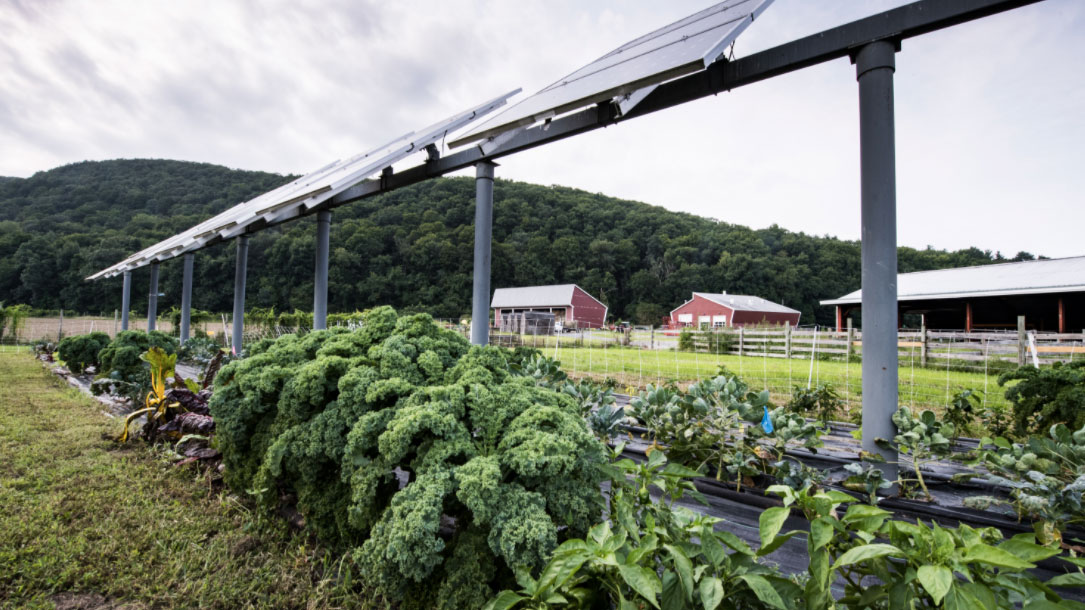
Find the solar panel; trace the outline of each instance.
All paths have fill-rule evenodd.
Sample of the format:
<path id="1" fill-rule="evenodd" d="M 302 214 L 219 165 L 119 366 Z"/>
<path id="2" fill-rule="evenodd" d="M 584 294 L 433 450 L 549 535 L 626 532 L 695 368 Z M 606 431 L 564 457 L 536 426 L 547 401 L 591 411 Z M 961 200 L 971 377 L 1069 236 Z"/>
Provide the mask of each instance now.
<path id="1" fill-rule="evenodd" d="M 600 102 L 631 96 L 633 104 L 643 97 L 638 91 L 687 74 L 702 70 L 718 59 L 743 30 L 766 9 L 773 0 L 726 0 L 627 43 L 527 98 L 451 142 L 450 146 L 455 147 L 488 138 Z M 625 102 L 621 109 L 627 112 L 633 105 Z"/>
<path id="2" fill-rule="evenodd" d="M 181 233 L 153 245 L 131 256 L 119 263 L 88 278 L 111 277 L 142 265 L 169 259 L 200 248 L 217 239 L 232 237 L 243 233 L 254 223 L 262 222 L 273 224 L 289 219 L 318 206 L 342 191 L 362 181 L 410 155 L 423 150 L 458 129 L 504 105 L 510 97 L 521 91 L 517 89 L 415 132 L 410 132 L 372 151 L 332 163 L 280 187 L 237 205 Z"/>

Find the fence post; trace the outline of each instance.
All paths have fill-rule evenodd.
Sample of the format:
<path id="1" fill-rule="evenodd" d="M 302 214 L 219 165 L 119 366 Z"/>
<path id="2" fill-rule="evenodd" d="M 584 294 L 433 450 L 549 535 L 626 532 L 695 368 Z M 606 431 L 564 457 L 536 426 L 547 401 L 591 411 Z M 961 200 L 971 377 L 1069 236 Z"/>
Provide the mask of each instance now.
<path id="1" fill-rule="evenodd" d="M 925 324 L 921 326 L 920 335 L 921 348 L 920 355 L 921 367 L 927 367 L 928 363 L 928 333 Z"/>
<path id="2" fill-rule="evenodd" d="M 1025 327 L 1025 316 L 1022 315 L 1017 317 L 1018 343 L 1018 366 L 1024 366 L 1026 363 L 1026 357 L 1027 339 Z"/>
<path id="3" fill-rule="evenodd" d="M 117 328 L 118 312 L 115 308 L 114 316 L 113 335 L 115 337 L 117 333 Z"/>
<path id="4" fill-rule="evenodd" d="M 739 326 L 739 356 L 742 356 L 744 351 L 744 328 Z"/>
<path id="5" fill-rule="evenodd" d="M 785 322 L 785 357 L 790 359 L 792 355 L 792 330 L 789 322 Z"/>
<path id="6" fill-rule="evenodd" d="M 60 311 L 60 316 L 58 326 L 58 337 L 57 341 L 60 342 L 63 338 L 63 331 L 64 311 L 62 308 Z"/>
<path id="7" fill-rule="evenodd" d="M 655 333 L 654 326 L 651 328 L 650 339 L 650 349 L 654 349 L 654 331 Z"/>
<path id="8" fill-rule="evenodd" d="M 847 342 L 845 360 L 847 362 L 851 362 L 851 360 L 854 342 L 854 330 L 852 318 L 848 317 L 846 321 L 846 329 L 847 335 L 846 340 Z"/>

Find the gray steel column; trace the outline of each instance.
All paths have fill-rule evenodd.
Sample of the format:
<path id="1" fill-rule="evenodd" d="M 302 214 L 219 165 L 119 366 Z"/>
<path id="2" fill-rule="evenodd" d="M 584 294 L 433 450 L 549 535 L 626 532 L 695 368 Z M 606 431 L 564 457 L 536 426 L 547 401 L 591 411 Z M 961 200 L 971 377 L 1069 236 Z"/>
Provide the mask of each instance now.
<path id="1" fill-rule="evenodd" d="M 121 325 L 121 331 L 128 330 L 130 305 L 131 283 L 131 271 L 123 271 L 123 277 L 122 300 Z"/>
<path id="2" fill-rule="evenodd" d="M 497 164 L 487 161 L 476 164 L 476 200 L 472 314 L 471 333 L 471 343 L 475 345 L 484 345 L 488 344 L 491 265 L 493 201 L 494 169 Z"/>
<path id="3" fill-rule="evenodd" d="M 329 259 L 331 211 L 324 210 L 317 213 L 316 252 L 316 264 L 314 282 L 314 305 L 313 326 L 314 330 L 326 329 L 327 323 L 328 277 Z"/>
<path id="4" fill-rule="evenodd" d="M 180 331 L 179 336 L 182 344 L 189 338 L 190 332 L 190 325 L 191 303 L 193 277 L 194 253 L 186 253 L 183 258 L 183 280 L 181 306 Z"/>
<path id="5" fill-rule="evenodd" d="M 890 418 L 898 407 L 898 371 L 897 268 L 894 109 L 893 81 L 896 44 L 885 40 L 868 43 L 853 56 L 859 88 L 861 175 L 862 345 L 862 444 L 865 451 L 882 455 L 889 463 L 879 465 L 888 480 L 897 480 L 897 451 L 877 446 L 875 439 L 892 440 L 897 431 Z"/>
<path id="6" fill-rule="evenodd" d="M 234 355 L 242 354 L 244 304 L 247 267 L 247 252 L 249 235 L 241 235 L 237 241 L 237 250 L 235 274 L 234 296 L 232 328 L 232 348 Z"/>
<path id="7" fill-rule="evenodd" d="M 147 328 L 148 332 L 155 330 L 156 325 L 159 267 L 159 263 L 152 263 L 150 266 L 150 284 L 148 296 L 147 321 Z"/>

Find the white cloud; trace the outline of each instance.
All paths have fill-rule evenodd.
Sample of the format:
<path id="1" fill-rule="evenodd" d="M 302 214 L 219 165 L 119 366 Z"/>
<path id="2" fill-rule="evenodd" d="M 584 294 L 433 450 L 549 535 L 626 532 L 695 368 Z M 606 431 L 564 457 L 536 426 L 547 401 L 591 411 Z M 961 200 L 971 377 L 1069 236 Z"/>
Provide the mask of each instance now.
<path id="1" fill-rule="evenodd" d="M 8 2 L 0 7 L 0 175 L 26 175 L 76 160 L 127 157 L 175 158 L 297 174 L 356 153 L 518 86 L 532 92 L 625 41 L 700 8 L 707 1 L 627 2 L 424 0 L 409 2 L 313 1 L 156 3 L 108 0 L 96 2 Z M 1085 135 L 1082 117 L 1085 8 L 1072 0 L 1052 0 L 905 42 L 896 76 L 899 232 L 901 244 L 957 248 L 974 245 L 1011 254 L 1021 249 L 1054 256 L 1083 254 L 1079 235 L 1085 216 L 1079 195 L 1085 185 L 1078 151 Z M 775 224 L 812 233 L 858 238 L 858 159 L 857 94 L 853 67 L 840 60 L 504 159 L 499 177 L 573 186 L 757 227 Z M 736 45 L 740 56 L 904 3 L 900 0 L 776 1 Z"/>

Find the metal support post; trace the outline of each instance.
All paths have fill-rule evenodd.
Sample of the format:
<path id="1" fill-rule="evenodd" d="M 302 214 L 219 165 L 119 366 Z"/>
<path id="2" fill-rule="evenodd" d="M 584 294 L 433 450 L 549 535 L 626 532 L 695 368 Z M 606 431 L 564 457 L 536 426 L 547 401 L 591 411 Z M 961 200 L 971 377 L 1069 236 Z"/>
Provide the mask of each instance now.
<path id="1" fill-rule="evenodd" d="M 128 330 L 129 322 L 130 301 L 131 289 L 131 271 L 123 271 L 123 278 L 122 299 L 121 320 L 121 331 Z"/>
<path id="2" fill-rule="evenodd" d="M 487 345 L 489 337 L 489 312 L 491 265 L 494 172 L 496 164 L 484 160 L 476 165 L 476 200 L 472 314 L 471 333 L 471 343 L 475 345 Z"/>
<path id="3" fill-rule="evenodd" d="M 245 291 L 247 267 L 247 254 L 249 235 L 241 235 L 237 241 L 233 311 L 232 330 L 232 350 L 235 355 L 241 355 L 243 338 Z"/>
<path id="4" fill-rule="evenodd" d="M 194 261 L 194 253 L 186 253 L 183 258 L 183 280 L 181 306 L 180 329 L 179 337 L 182 344 L 189 338 L 190 334 L 191 305 Z"/>
<path id="5" fill-rule="evenodd" d="M 328 276 L 329 262 L 330 234 L 331 211 L 323 210 L 317 213 L 316 250 L 316 263 L 314 281 L 314 305 L 313 330 L 327 329 L 327 322 Z"/>
<path id="6" fill-rule="evenodd" d="M 862 443 L 864 451 L 880 454 L 887 462 L 879 465 L 888 481 L 898 480 L 897 451 L 878 446 L 876 439 L 892 440 L 897 432 L 891 418 L 898 407 L 898 341 L 895 161 L 894 97 L 893 88 L 896 44 L 881 39 L 863 46 L 853 55 L 859 87 L 861 179 L 861 233 L 863 340 L 862 377 Z"/>
<path id="7" fill-rule="evenodd" d="M 156 326 L 159 268 L 159 263 L 152 263 L 150 266 L 150 284 L 148 296 L 147 321 L 147 328 L 148 332 L 155 330 Z"/>
<path id="8" fill-rule="evenodd" d="M 1018 366 L 1025 366 L 1026 362 L 1027 348 L 1026 318 L 1021 314 L 1017 319 L 1018 347 Z"/>

